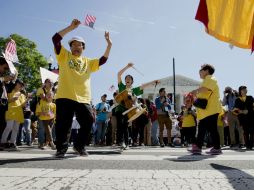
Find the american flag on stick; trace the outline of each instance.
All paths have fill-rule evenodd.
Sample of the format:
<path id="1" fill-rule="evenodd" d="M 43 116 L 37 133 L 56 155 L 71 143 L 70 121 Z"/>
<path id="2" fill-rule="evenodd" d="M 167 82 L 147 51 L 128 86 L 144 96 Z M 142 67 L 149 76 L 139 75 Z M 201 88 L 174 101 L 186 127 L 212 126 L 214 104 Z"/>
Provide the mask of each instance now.
<path id="1" fill-rule="evenodd" d="M 89 26 L 91 28 L 95 27 L 94 26 L 95 20 L 96 22 L 96 17 L 91 15 L 88 15 L 88 13 L 85 19 L 84 25 Z"/>
<path id="2" fill-rule="evenodd" d="M 111 85 L 109 89 L 110 93 L 111 92 L 115 91 L 115 86 L 113 85 Z"/>
<path id="3" fill-rule="evenodd" d="M 19 63 L 17 62 L 19 62 L 16 49 L 16 44 L 14 40 L 12 39 L 7 43 L 5 51 L 5 58 L 9 60 L 10 61 Z"/>

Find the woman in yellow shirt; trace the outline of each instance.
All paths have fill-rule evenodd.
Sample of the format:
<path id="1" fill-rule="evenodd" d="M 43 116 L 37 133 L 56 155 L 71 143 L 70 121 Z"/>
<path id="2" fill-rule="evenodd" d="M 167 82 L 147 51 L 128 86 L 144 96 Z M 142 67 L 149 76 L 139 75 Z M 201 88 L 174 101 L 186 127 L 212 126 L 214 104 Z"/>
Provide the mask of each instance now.
<path id="1" fill-rule="evenodd" d="M 46 94 L 46 102 L 45 100 L 41 100 L 39 105 L 38 103 L 36 109 L 36 114 L 39 118 L 39 119 L 45 130 L 46 134 L 46 144 L 49 144 L 54 151 L 55 147 L 55 146 L 53 142 L 52 133 L 52 128 L 54 123 L 56 112 L 56 107 L 55 103 L 51 102 L 53 101 L 54 94 L 51 92 L 50 92 Z M 40 147 L 45 147 L 42 145 L 41 145 Z M 41 148 L 43 149 L 45 148 Z"/>
<path id="2" fill-rule="evenodd" d="M 8 94 L 8 111 L 7 111 L 5 116 L 6 120 L 6 126 L 2 135 L 1 142 L 3 144 L 4 144 L 5 149 L 16 150 L 17 150 L 16 144 L 16 140 L 19 128 L 19 125 L 24 122 L 24 119 L 23 108 L 26 102 L 26 98 L 24 94 L 21 93 L 21 91 L 24 87 L 24 83 L 21 80 L 17 79 L 15 83 L 14 88 L 11 93 Z M 11 132 L 10 146 L 7 142 L 7 139 L 10 133 Z"/>
<path id="3" fill-rule="evenodd" d="M 189 144 L 194 143 L 195 139 L 196 131 L 196 116 L 197 118 L 196 112 L 193 108 L 193 95 L 189 93 L 190 94 L 185 95 L 184 100 L 184 105 L 185 103 L 183 110 L 180 115 L 180 120 L 182 121 L 181 130 L 181 143 L 186 146 Z"/>
<path id="4" fill-rule="evenodd" d="M 211 65 L 207 64 L 203 64 L 199 72 L 200 78 L 203 79 L 203 80 L 199 88 L 190 92 L 193 94 L 198 98 L 202 98 L 207 99 L 207 105 L 205 109 L 199 108 L 197 108 L 197 119 L 199 120 L 198 127 L 198 132 L 195 145 L 194 143 L 190 151 L 195 154 L 201 154 L 205 135 L 206 131 L 210 131 L 211 137 L 213 141 L 213 148 L 209 151 L 206 153 L 214 155 L 220 154 L 222 153 L 220 145 L 219 136 L 219 134 L 217 128 L 217 122 L 219 113 L 221 113 L 222 109 L 221 103 L 220 102 L 219 87 L 217 81 L 213 75 L 215 71 L 215 68 Z"/>
<path id="5" fill-rule="evenodd" d="M 223 146 L 224 146 L 224 122 L 225 112 L 223 109 L 222 112 L 219 114 L 217 123 L 217 127 L 220 139 L 220 145 Z"/>

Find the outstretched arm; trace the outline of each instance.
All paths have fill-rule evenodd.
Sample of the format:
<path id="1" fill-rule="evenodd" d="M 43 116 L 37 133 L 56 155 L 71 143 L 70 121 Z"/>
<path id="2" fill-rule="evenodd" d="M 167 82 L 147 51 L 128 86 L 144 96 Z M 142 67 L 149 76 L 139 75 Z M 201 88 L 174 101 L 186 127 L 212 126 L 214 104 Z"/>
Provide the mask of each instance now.
<path id="1" fill-rule="evenodd" d="M 154 81 L 147 83 L 141 85 L 140 88 L 140 89 L 145 90 L 143 89 L 151 85 L 155 85 L 155 86 L 161 81 L 157 80 L 154 80 Z"/>
<path id="2" fill-rule="evenodd" d="M 134 64 L 132 63 L 128 63 L 125 67 L 118 72 L 118 84 L 122 81 L 121 77 L 124 72 L 131 67 L 133 67 Z"/>
<path id="3" fill-rule="evenodd" d="M 68 33 L 77 28 L 81 23 L 78 19 L 73 19 L 70 25 L 65 28 L 62 30 L 57 33 L 63 38 L 67 33 Z"/>
<path id="4" fill-rule="evenodd" d="M 104 64 L 104 62 L 105 64 L 107 60 L 112 46 L 112 42 L 110 38 L 109 32 L 105 32 L 105 33 L 104 37 L 105 35 L 105 39 L 107 42 L 107 47 L 103 56 L 100 58 L 99 63 L 100 66 Z"/>
<path id="5" fill-rule="evenodd" d="M 108 58 L 112 45 L 112 42 L 110 38 L 109 32 L 105 32 L 105 39 L 107 42 L 107 47 L 103 56 L 107 58 Z"/>
<path id="6" fill-rule="evenodd" d="M 53 43 L 57 54 L 59 54 L 61 49 L 61 41 L 64 36 L 71 31 L 77 28 L 81 23 L 79 20 L 75 19 L 73 19 L 71 24 L 67 27 L 55 34 L 52 38 Z"/>

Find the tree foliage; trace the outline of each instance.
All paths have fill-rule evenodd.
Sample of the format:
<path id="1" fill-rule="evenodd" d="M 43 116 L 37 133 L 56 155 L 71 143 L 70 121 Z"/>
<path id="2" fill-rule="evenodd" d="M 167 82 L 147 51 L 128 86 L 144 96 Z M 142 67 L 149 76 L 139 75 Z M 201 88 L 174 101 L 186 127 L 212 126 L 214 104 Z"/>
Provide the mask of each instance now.
<path id="1" fill-rule="evenodd" d="M 6 38 L 0 37 L 0 48 L 3 52 L 5 49 L 6 44 L 10 39 L 10 37 L 16 42 L 17 53 L 19 61 L 21 64 L 15 66 L 17 69 L 19 74 L 18 77 L 19 78 L 25 82 L 27 91 L 31 91 L 41 86 L 40 67 L 46 68 L 47 64 L 48 64 L 46 58 L 37 50 L 37 46 L 36 43 L 17 34 L 12 34 L 9 38 Z"/>

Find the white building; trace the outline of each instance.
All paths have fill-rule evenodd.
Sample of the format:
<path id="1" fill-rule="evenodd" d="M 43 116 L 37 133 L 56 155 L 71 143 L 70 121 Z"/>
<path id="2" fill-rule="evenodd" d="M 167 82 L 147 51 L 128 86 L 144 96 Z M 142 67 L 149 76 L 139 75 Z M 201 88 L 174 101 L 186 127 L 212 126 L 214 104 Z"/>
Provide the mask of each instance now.
<path id="1" fill-rule="evenodd" d="M 184 94 L 191 92 L 193 90 L 198 88 L 200 84 L 200 82 L 187 77 L 186 77 L 179 75 L 175 75 L 175 80 L 176 100 L 175 109 L 176 113 L 179 113 L 181 105 L 183 104 L 183 98 Z M 161 88 L 165 88 L 167 93 L 172 93 L 173 95 L 173 76 L 171 76 L 164 78 L 160 79 L 160 83 L 155 87 L 156 86 L 151 86 L 144 89 L 144 94 L 143 92 L 142 98 L 147 98 L 153 101 L 155 100 L 155 99 L 159 94 L 159 89 Z M 175 99 L 173 98 L 172 98 L 173 100 Z"/>

